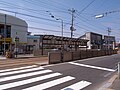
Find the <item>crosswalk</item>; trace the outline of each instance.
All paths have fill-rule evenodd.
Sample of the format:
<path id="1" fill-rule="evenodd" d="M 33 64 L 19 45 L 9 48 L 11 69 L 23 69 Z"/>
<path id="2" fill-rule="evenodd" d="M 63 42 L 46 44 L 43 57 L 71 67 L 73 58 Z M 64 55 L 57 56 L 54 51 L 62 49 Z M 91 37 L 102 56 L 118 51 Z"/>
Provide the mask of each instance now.
<path id="1" fill-rule="evenodd" d="M 56 86 L 59 85 L 69 82 L 75 81 L 76 79 L 75 77 L 71 76 L 66 76 L 61 73 L 52 71 L 53 70 L 42 68 L 44 67 L 29 66 L 24 67 L 16 68 L 4 70 L 0 70 L 0 90 L 42 90 L 51 88 Z M 87 87 L 93 83 L 86 81 L 82 80 L 72 84 L 73 85 L 64 86 L 66 87 L 61 87 L 61 90 L 80 90 L 86 87 Z"/>

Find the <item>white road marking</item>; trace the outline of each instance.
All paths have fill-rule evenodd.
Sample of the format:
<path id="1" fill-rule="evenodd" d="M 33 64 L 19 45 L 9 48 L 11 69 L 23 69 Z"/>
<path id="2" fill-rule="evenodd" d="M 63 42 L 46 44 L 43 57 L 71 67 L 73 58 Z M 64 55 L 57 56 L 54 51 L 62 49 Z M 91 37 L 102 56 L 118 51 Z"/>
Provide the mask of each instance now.
<path id="1" fill-rule="evenodd" d="M 66 76 L 66 77 L 61 78 L 51 81 L 38 85 L 24 89 L 22 90 L 40 90 L 38 89 L 43 90 L 49 88 L 56 85 L 61 84 L 68 81 L 75 79 L 75 78 L 70 76 Z"/>
<path id="2" fill-rule="evenodd" d="M 2 72 L 6 72 L 16 70 L 24 69 L 36 67 L 38 65 L 31 65 L 33 66 L 28 66 L 24 67 L 14 68 L 10 69 L 0 70 L 0 74 Z"/>
<path id="3" fill-rule="evenodd" d="M 51 70 L 45 70 L 41 71 L 35 72 L 23 74 L 12 76 L 1 78 L 0 77 L 0 82 L 7 81 L 8 80 L 12 80 L 22 78 L 31 76 L 43 74 L 48 73 L 53 71 Z"/>
<path id="4" fill-rule="evenodd" d="M 50 78 L 61 75 L 63 74 L 57 73 L 53 73 L 51 74 L 50 74 L 38 77 L 29 79 L 16 82 L 6 84 L 2 85 L 0 85 L 0 90 L 7 89 L 14 87 L 20 86 L 23 85 L 28 84 L 42 80 Z M 46 85 L 45 87 L 47 87 Z"/>
<path id="5" fill-rule="evenodd" d="M 100 58 L 101 58 L 101 59 L 105 57 L 110 57 L 108 56 L 100 56 L 102 57 L 98 57 L 86 58 L 81 60 L 80 58 L 80 60 L 78 59 L 77 61 L 73 61 L 71 62 L 75 62 L 79 61 L 79 62 L 83 61 L 87 61 L 94 60 Z M 49 65 L 42 66 L 45 67 L 52 66 L 63 65 L 68 64 L 68 62 L 63 62 L 65 63 L 60 63 L 53 65 L 55 64 Z M 41 64 L 39 63 L 35 63 L 39 65 Z"/>
<path id="6" fill-rule="evenodd" d="M 0 76 L 8 75 L 13 74 L 21 73 L 31 71 L 45 69 L 41 67 L 36 67 L 38 68 L 27 69 L 23 70 L 15 71 L 10 72 L 0 73 Z"/>
<path id="7" fill-rule="evenodd" d="M 92 85 L 92 83 L 85 81 L 82 81 L 78 82 L 74 84 L 69 86 L 62 89 L 60 90 L 80 90 L 90 85 L 91 83 Z"/>
<path id="8" fill-rule="evenodd" d="M 67 62 L 70 64 L 76 65 L 79 66 L 91 68 L 96 69 L 107 71 L 114 72 L 115 70 L 114 69 L 110 69 L 101 67 L 94 66 L 82 64 L 71 62 Z"/>

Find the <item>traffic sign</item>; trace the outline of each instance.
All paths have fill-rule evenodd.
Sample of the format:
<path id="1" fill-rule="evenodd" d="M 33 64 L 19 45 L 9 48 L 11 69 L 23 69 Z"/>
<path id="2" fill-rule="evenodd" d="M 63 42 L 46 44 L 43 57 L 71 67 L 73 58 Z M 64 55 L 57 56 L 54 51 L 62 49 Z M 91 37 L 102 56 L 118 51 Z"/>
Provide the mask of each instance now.
<path id="1" fill-rule="evenodd" d="M 19 42 L 19 37 L 15 37 L 14 41 L 17 42 Z"/>

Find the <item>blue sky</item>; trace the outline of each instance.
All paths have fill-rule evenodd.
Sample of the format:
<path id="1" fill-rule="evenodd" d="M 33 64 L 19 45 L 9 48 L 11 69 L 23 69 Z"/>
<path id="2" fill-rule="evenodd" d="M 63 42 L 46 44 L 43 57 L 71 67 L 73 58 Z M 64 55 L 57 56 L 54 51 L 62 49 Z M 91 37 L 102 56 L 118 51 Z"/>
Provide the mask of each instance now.
<path id="1" fill-rule="evenodd" d="M 74 22 L 74 29 L 75 27 L 76 31 L 74 31 L 74 36 L 72 37 L 78 37 L 82 35 L 87 32 L 94 32 L 99 33 L 105 35 L 107 35 L 107 31 L 108 27 L 111 28 L 111 35 L 116 36 L 118 42 L 119 39 L 120 41 L 120 12 L 110 13 L 112 14 L 106 14 L 108 15 L 102 18 L 96 19 L 95 19 L 94 15 L 102 14 L 102 13 L 114 11 L 119 11 L 120 9 L 120 0 L 4 0 L 0 0 L 0 9 L 2 9 L 17 12 L 24 14 L 35 16 L 35 17 L 29 17 L 24 15 L 7 12 L 1 11 L 1 12 L 9 14 L 20 18 L 24 20 L 28 23 L 29 27 L 37 27 L 35 28 L 28 28 L 28 31 L 32 32 L 34 34 L 48 34 L 46 35 L 52 34 L 61 36 L 61 21 L 59 20 L 55 20 L 55 18 L 58 18 L 62 19 L 64 22 L 64 36 L 70 37 L 71 16 L 70 12 L 67 10 L 74 8 L 76 11 L 74 15 L 75 15 Z M 83 10 L 86 6 L 92 2 L 93 1 L 95 1 L 90 5 L 84 10 Z M 50 13 L 56 17 L 51 19 Z M 35 18 L 36 16 L 38 18 Z M 50 12 L 47 12 L 48 11 Z"/>

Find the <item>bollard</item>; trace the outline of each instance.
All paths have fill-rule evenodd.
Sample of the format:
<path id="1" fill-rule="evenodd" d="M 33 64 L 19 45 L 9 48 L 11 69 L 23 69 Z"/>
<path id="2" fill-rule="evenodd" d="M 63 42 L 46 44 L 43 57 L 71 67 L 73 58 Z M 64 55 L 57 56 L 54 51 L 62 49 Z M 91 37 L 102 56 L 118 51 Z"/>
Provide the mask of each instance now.
<path id="1" fill-rule="evenodd" d="M 120 79 L 120 62 L 118 62 L 118 79 Z"/>

